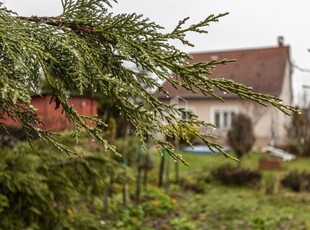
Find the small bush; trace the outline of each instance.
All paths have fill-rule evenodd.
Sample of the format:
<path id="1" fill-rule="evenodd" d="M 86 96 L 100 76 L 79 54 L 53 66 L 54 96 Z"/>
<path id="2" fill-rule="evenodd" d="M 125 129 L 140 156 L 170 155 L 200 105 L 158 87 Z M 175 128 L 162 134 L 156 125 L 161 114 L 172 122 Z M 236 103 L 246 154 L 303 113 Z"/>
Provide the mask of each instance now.
<path id="1" fill-rule="evenodd" d="M 185 217 L 177 217 L 179 218 L 175 218 L 170 221 L 170 223 L 173 229 L 184 230 L 193 230 L 197 229 L 196 225 L 195 224 L 192 220 L 190 220 Z"/>
<path id="2" fill-rule="evenodd" d="M 302 150 L 300 155 L 304 157 L 310 157 L 310 143 L 308 142 L 307 142 L 303 145 L 302 146 Z"/>
<path id="3" fill-rule="evenodd" d="M 212 170 L 211 174 L 213 178 L 218 180 L 224 184 L 239 185 L 243 185 L 256 184 L 260 181 L 262 176 L 260 172 L 244 168 L 234 166 L 226 164 Z"/>
<path id="4" fill-rule="evenodd" d="M 122 210 L 115 214 L 114 219 L 111 220 L 109 228 L 104 228 L 107 229 L 141 229 L 142 221 L 145 214 L 143 210 L 142 206 L 137 205 L 134 205 Z"/>
<path id="5" fill-rule="evenodd" d="M 252 123 L 251 118 L 244 114 L 239 114 L 235 115 L 232 121 L 231 128 L 228 132 L 227 135 L 227 139 L 229 144 L 235 152 L 237 157 L 239 159 L 246 154 L 249 153 L 253 146 L 255 142 L 255 139 L 253 127 Z"/>
<path id="6" fill-rule="evenodd" d="M 160 215 L 166 212 L 167 211 L 172 211 L 175 207 L 176 202 L 177 204 L 177 200 L 171 197 L 167 194 L 162 191 L 162 190 L 155 188 L 149 188 L 146 192 L 146 194 L 142 197 L 143 203 L 141 204 L 144 211 L 147 215 Z"/>
<path id="7" fill-rule="evenodd" d="M 285 150 L 293 154 L 303 157 L 310 157 L 310 143 L 308 142 L 302 144 L 301 143 L 297 144 L 290 144 L 285 147 Z"/>
<path id="8" fill-rule="evenodd" d="M 308 172 L 304 172 L 292 171 L 285 177 L 281 180 L 281 182 L 282 186 L 290 189 L 296 192 L 306 191 L 310 191 L 310 173 Z"/>
<path id="9" fill-rule="evenodd" d="M 290 144 L 284 147 L 286 148 L 284 150 L 295 155 L 302 155 L 303 149 L 301 145 L 299 144 Z"/>

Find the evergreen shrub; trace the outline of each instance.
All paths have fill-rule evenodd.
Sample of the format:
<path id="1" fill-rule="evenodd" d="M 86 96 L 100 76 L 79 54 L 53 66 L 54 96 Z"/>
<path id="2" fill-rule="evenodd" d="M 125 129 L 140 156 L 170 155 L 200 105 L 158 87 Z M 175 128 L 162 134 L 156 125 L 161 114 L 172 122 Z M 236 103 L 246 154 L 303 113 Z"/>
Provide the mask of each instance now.
<path id="1" fill-rule="evenodd" d="M 310 191 L 310 173 L 308 172 L 303 171 L 303 172 L 296 171 L 292 171 L 281 180 L 281 182 L 282 186 L 290 189 L 296 192 L 306 191 Z"/>
<path id="2" fill-rule="evenodd" d="M 243 114 L 236 114 L 232 121 L 231 128 L 228 132 L 227 135 L 228 142 L 236 154 L 237 158 L 239 158 L 239 159 L 246 154 L 249 153 L 253 146 L 255 142 L 255 139 L 253 127 L 251 119 L 247 115 Z"/>
<path id="3" fill-rule="evenodd" d="M 260 172 L 254 170 L 238 167 L 233 166 L 228 164 L 226 164 L 212 170 L 211 174 L 214 179 L 218 180 L 224 184 L 233 185 L 255 185 L 260 182 L 262 176 Z"/>

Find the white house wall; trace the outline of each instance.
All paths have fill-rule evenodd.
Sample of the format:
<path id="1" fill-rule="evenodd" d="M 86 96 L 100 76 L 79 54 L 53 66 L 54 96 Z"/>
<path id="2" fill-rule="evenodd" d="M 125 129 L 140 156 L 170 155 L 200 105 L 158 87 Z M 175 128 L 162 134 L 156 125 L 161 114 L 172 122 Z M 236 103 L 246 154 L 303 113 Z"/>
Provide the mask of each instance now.
<path id="1" fill-rule="evenodd" d="M 272 112 L 272 108 L 268 108 L 249 101 L 245 102 L 239 99 L 226 99 L 224 103 L 220 101 L 213 99 L 188 99 L 186 105 L 187 107 L 197 115 L 199 119 L 209 123 L 215 123 L 213 114 L 215 109 L 225 109 L 233 110 L 237 113 L 245 113 L 253 119 L 253 115 L 256 115 L 260 110 L 261 117 L 257 118 L 257 122 L 254 128 L 254 131 L 257 138 L 257 142 L 259 146 L 263 146 L 269 143 L 270 136 L 271 118 Z M 220 143 L 225 143 L 227 130 L 216 130 L 215 134 L 219 137 Z M 185 107 L 185 103 L 184 105 L 181 107 Z M 169 104 L 168 100 L 166 103 Z"/>
<path id="2" fill-rule="evenodd" d="M 282 111 L 277 110 L 276 112 L 277 120 L 277 127 L 278 143 L 275 143 L 281 145 L 285 144 L 287 135 L 287 128 L 291 123 L 291 116 L 288 116 L 281 112 Z M 282 99 L 284 104 L 292 105 L 292 90 L 291 88 L 292 82 L 290 71 L 290 65 L 288 61 L 286 67 L 285 72 L 285 76 L 283 81 L 282 90 L 282 91 L 279 97 L 280 98 Z"/>

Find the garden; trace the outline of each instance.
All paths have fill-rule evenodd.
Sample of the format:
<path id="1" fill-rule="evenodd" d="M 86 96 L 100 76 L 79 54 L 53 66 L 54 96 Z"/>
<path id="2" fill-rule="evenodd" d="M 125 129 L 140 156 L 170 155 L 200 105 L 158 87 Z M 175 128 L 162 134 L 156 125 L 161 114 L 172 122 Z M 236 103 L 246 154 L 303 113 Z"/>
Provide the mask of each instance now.
<path id="1" fill-rule="evenodd" d="M 100 144 L 81 136 L 78 145 L 70 136 L 66 135 L 61 139 L 79 154 L 74 156 L 59 152 L 55 147 L 48 146 L 40 140 L 33 142 L 32 147 L 22 141 L 12 148 L 1 151 L 0 164 L 1 169 L 0 182 L 0 229 L 7 229 L 310 229 L 310 172 L 308 168 L 310 159 L 301 157 L 289 162 L 282 162 L 281 168 L 275 171 L 259 170 L 259 159 L 268 153 L 253 152 L 243 157 L 240 166 L 234 161 L 226 158 L 221 154 L 205 154 L 181 153 L 190 165 L 189 167 L 151 148 L 142 148 L 133 136 L 126 141 L 118 140 L 116 144 L 120 151 L 127 151 L 127 159 L 116 157 L 114 153 L 106 152 Z M 164 165 L 160 166 L 164 157 Z"/>

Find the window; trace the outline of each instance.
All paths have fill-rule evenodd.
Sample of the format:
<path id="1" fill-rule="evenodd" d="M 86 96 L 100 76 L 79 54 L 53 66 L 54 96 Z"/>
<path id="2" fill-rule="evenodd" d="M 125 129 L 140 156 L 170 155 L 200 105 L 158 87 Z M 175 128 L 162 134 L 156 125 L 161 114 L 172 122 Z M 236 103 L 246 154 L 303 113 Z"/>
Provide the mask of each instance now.
<path id="1" fill-rule="evenodd" d="M 170 100 L 170 105 L 175 107 L 176 108 L 181 108 L 185 110 L 186 112 L 182 112 L 179 114 L 179 118 L 186 120 L 190 120 L 194 118 L 193 117 L 192 115 L 187 113 L 188 112 L 194 113 L 194 107 L 189 105 L 188 101 L 180 96 L 176 96 Z"/>
<path id="2" fill-rule="evenodd" d="M 228 112 L 223 112 L 223 127 L 227 127 L 228 125 Z"/>
<path id="3" fill-rule="evenodd" d="M 229 129 L 231 126 L 232 120 L 236 112 L 236 109 L 232 108 L 219 108 L 221 109 L 215 108 L 213 114 L 213 121 L 217 128 L 222 129 Z"/>
<path id="4" fill-rule="evenodd" d="M 192 116 L 190 114 L 182 113 L 181 118 L 184 119 L 191 120 L 192 118 Z M 188 110 L 188 111 L 193 113 L 193 111 L 192 110 Z"/>
<path id="5" fill-rule="evenodd" d="M 220 125 L 220 112 L 215 112 L 215 124 L 218 128 Z"/>

